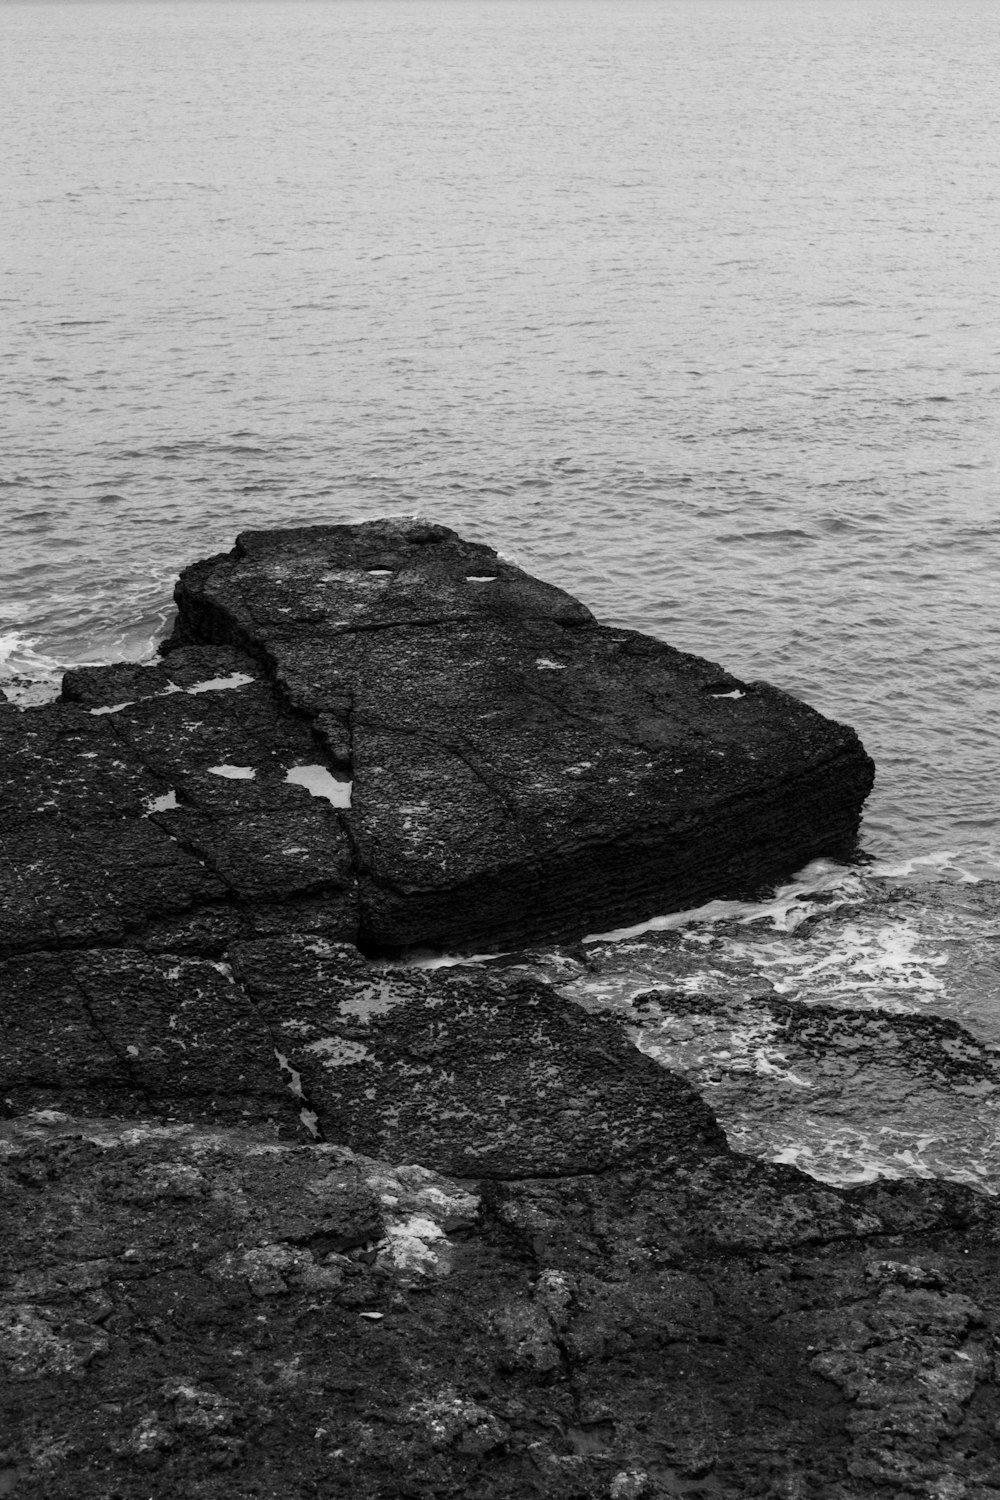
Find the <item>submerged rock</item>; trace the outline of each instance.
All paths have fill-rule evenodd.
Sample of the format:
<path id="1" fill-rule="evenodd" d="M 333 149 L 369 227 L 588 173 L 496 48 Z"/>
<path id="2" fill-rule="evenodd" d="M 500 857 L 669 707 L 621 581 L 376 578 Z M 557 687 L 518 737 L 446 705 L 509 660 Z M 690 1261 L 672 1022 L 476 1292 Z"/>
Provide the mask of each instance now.
<path id="1" fill-rule="evenodd" d="M 842 870 L 808 872 L 765 904 L 720 903 L 661 928 L 498 960 L 505 972 L 546 979 L 592 1015 L 617 1018 L 642 1052 L 688 1079 L 709 1102 L 734 1148 L 799 1166 L 816 1176 L 845 1185 L 881 1175 L 945 1176 L 995 1193 L 1000 1187 L 997 1122 L 1000 1105 L 1000 1050 L 996 950 L 1000 885 L 927 887 L 921 905 L 877 877 Z M 835 892 L 817 889 L 827 878 L 840 880 Z"/>

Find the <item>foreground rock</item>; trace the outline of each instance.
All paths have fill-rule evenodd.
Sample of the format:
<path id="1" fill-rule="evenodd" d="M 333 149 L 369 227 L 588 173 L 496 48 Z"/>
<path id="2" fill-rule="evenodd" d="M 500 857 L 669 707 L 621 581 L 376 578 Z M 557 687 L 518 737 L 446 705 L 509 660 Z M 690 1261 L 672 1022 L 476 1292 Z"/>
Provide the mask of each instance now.
<path id="1" fill-rule="evenodd" d="M 68 674 L 61 704 L 22 713 L 0 709 L 0 823 L 8 859 L 0 875 L 0 951 L 125 941 L 210 954 L 234 939 L 308 930 L 379 953 L 420 945 L 471 947 L 575 936 L 722 895 L 748 893 L 817 855 L 850 851 L 873 769 L 855 734 L 764 683 L 742 683 L 716 666 L 638 634 L 598 626 L 584 606 L 441 527 L 385 522 L 243 535 L 232 554 L 190 567 L 177 585 L 179 620 L 161 667 L 92 668 Z"/>
<path id="2" fill-rule="evenodd" d="M 1000 1307 L 996 1270 L 1000 1225 L 993 1203 L 950 1185 L 881 1185 L 839 1194 L 786 1169 L 719 1154 L 681 1168 L 478 1184 L 320 1144 L 298 1146 L 259 1132 L 45 1116 L 0 1125 L 0 1492 L 26 1500 L 144 1500 L 182 1495 L 207 1500 L 441 1496 L 623 1500 L 667 1497 L 994 1500 L 1000 1492 L 994 1353 Z"/>

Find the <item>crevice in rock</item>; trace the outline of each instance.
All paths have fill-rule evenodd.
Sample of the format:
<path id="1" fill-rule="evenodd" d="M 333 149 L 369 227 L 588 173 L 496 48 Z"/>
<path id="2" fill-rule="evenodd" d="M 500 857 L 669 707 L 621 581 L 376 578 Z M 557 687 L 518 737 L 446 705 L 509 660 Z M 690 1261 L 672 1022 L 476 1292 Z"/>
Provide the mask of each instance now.
<path id="1" fill-rule="evenodd" d="M 379 621 L 351 622 L 337 627 L 330 631 L 331 638 L 345 636 L 384 632 L 400 629 L 429 628 L 467 624 L 478 618 L 472 613 L 468 612 L 438 616 L 416 617 Z"/>
<path id="2" fill-rule="evenodd" d="M 118 1045 L 113 1037 L 107 1033 L 96 1013 L 90 996 L 86 988 L 69 963 L 64 962 L 63 968 L 67 978 L 78 994 L 84 1011 L 91 1024 L 106 1046 L 110 1055 L 116 1059 L 136 1092 L 145 1102 L 151 1113 L 159 1113 L 139 1070 L 135 1066 L 133 1059 Z"/>
<path id="3" fill-rule="evenodd" d="M 287 1046 L 276 1034 L 266 1015 L 241 985 L 238 986 L 251 1012 L 256 1018 L 269 1039 L 271 1050 L 282 1075 L 287 1074 L 288 1078 L 283 1080 L 288 1091 L 299 1104 L 298 1117 L 303 1128 L 317 1144 L 328 1140 L 323 1127 L 321 1110 L 311 1098 L 303 1085 L 301 1073 L 282 1049 L 282 1045 Z"/>
<path id="4" fill-rule="evenodd" d="M 441 739 L 440 743 L 460 760 L 503 808 L 507 819 L 512 820 L 516 818 L 518 810 L 502 787 L 488 777 L 476 762 L 477 758 L 454 739 Z"/>
<path id="5" fill-rule="evenodd" d="M 148 820 L 184 852 L 194 859 L 205 869 L 218 879 L 228 893 L 234 905 L 239 903 L 239 896 L 233 884 L 211 860 L 206 854 L 199 850 L 188 840 L 165 827 L 159 815 L 151 813 Z"/>

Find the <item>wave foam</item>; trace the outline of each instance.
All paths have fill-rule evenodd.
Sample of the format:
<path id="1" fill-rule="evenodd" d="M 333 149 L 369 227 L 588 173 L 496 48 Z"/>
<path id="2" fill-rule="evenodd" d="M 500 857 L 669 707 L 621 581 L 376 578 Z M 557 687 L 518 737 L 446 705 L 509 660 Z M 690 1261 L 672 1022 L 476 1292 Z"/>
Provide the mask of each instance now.
<path id="1" fill-rule="evenodd" d="M 767 920 L 778 930 L 791 932 L 819 910 L 828 911 L 833 907 L 863 901 L 865 892 L 862 876 L 852 868 L 828 859 L 820 859 L 812 862 L 797 873 L 789 883 L 778 888 L 771 897 L 761 901 L 714 900 L 697 908 L 657 916 L 632 926 L 585 936 L 582 940 L 585 944 L 621 941 L 643 936 L 647 933 L 678 930 L 692 925 L 709 925 L 720 922 L 734 922 L 744 925 Z"/>
<path id="2" fill-rule="evenodd" d="M 1000 878 L 1000 846 L 992 842 L 960 849 L 931 851 L 897 860 L 880 860 L 868 868 L 871 875 L 890 880 L 908 880 L 918 883 L 945 880 L 961 884 L 976 884 L 983 880 Z"/>
<path id="3" fill-rule="evenodd" d="M 0 632 L 0 690 L 6 699 L 23 707 L 51 701 L 58 695 L 65 666 L 54 658 L 36 650 L 35 639 L 16 631 Z"/>

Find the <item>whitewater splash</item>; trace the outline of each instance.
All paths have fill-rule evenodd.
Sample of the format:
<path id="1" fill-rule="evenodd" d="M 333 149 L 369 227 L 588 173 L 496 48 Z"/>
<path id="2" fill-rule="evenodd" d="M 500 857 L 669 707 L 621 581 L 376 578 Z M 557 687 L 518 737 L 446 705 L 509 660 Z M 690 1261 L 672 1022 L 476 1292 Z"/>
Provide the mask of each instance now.
<path id="1" fill-rule="evenodd" d="M 545 978 L 565 997 L 589 1011 L 615 1015 L 642 1052 L 689 1079 L 711 1104 L 735 1149 L 799 1167 L 819 1179 L 844 1186 L 878 1177 L 943 1176 L 991 1192 L 1000 1192 L 1000 883 L 972 876 L 961 858 L 939 852 L 886 867 L 858 868 L 817 860 L 762 902 L 716 902 L 546 952 L 486 959 Z M 463 960 L 439 956 L 417 960 L 437 966 Z M 902 884 L 904 873 L 923 883 Z"/>
<path id="2" fill-rule="evenodd" d="M 156 659 L 156 646 L 166 633 L 175 610 L 160 597 L 143 614 L 136 614 L 102 629 L 89 617 L 80 622 L 68 606 L 64 629 L 50 629 L 43 635 L 26 630 L 16 622 L 13 609 L 0 614 L 0 695 L 23 708 L 49 702 L 59 695 L 63 674 L 72 668 L 123 662 L 149 662 Z M 51 607 L 53 612 L 61 601 L 54 601 Z"/>
<path id="3" fill-rule="evenodd" d="M 40 704 L 55 698 L 58 694 L 66 665 L 35 649 L 35 640 L 17 631 L 10 630 L 0 633 L 0 691 L 6 699 L 23 707 Z"/>

